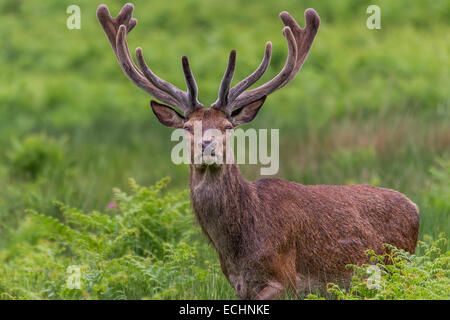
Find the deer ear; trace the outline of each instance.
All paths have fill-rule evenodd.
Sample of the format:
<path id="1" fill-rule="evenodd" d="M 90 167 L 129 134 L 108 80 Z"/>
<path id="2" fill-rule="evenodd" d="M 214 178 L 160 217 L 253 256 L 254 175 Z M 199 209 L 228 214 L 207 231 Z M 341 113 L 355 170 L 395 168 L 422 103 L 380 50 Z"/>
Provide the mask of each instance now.
<path id="1" fill-rule="evenodd" d="M 249 104 L 242 106 L 237 109 L 234 110 L 231 115 L 232 123 L 235 127 L 240 125 L 243 124 L 248 123 L 254 119 L 262 106 L 265 102 L 266 96 L 263 96 L 263 97 Z"/>
<path id="2" fill-rule="evenodd" d="M 182 128 L 186 119 L 174 109 L 166 105 L 161 104 L 153 100 L 151 102 L 151 107 L 153 112 L 156 116 L 160 123 L 166 126 L 174 128 Z"/>

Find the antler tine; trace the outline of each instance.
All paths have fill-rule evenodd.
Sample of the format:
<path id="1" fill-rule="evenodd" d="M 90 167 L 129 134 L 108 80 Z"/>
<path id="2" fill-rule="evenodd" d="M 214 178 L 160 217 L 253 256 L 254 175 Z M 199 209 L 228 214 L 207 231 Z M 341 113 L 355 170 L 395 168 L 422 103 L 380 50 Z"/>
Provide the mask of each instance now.
<path id="1" fill-rule="evenodd" d="M 98 7 L 97 12 L 97 16 L 100 23 L 115 53 L 117 53 L 116 46 L 116 37 L 118 30 L 119 26 L 123 24 L 127 27 L 127 32 L 129 32 L 136 26 L 137 22 L 136 18 L 132 18 L 132 14 L 134 7 L 132 4 L 128 3 L 123 6 L 116 18 L 112 18 L 112 17 L 107 6 L 102 4 Z"/>
<path id="2" fill-rule="evenodd" d="M 185 115 L 202 105 L 197 102 L 196 104 L 191 104 L 192 99 L 188 98 L 190 88 L 187 93 L 179 89 L 170 83 L 160 78 L 154 74 L 145 62 L 141 48 L 136 48 L 136 55 L 138 63 L 142 70 L 138 68 L 131 57 L 126 40 L 126 35 L 134 28 L 137 23 L 136 19 L 132 18 L 132 13 L 134 8 L 131 3 L 125 4 L 116 18 L 112 18 L 106 5 L 100 5 L 97 10 L 97 16 L 101 24 L 110 43 L 120 65 L 126 76 L 136 85 L 157 99 L 176 107 L 183 111 Z"/>
<path id="3" fill-rule="evenodd" d="M 234 86 L 230 91 L 229 96 L 229 100 L 232 101 L 248 88 L 253 85 L 257 81 L 258 81 L 265 72 L 266 71 L 271 59 L 271 54 L 272 44 L 270 41 L 266 43 L 265 52 L 264 56 L 262 61 L 256 70 L 249 76 Z"/>
<path id="4" fill-rule="evenodd" d="M 168 93 L 172 96 L 182 105 L 187 104 L 185 97 L 185 93 L 181 90 L 170 83 L 158 77 L 148 66 L 143 56 L 143 52 L 142 48 L 138 47 L 135 51 L 138 64 L 144 75 L 154 86 L 163 91 Z"/>
<path id="5" fill-rule="evenodd" d="M 212 106 L 219 109 L 224 109 L 227 105 L 229 100 L 230 86 L 234 75 L 236 62 L 236 51 L 232 50 L 230 53 L 227 68 L 222 79 L 219 91 L 218 98 Z"/>
<path id="6" fill-rule="evenodd" d="M 261 86 L 255 89 L 248 91 L 244 92 L 240 95 L 233 101 L 229 103 L 226 110 L 230 113 L 235 106 L 242 106 L 257 100 L 263 97 L 268 95 L 279 88 L 279 86 L 287 80 L 291 73 L 294 69 L 297 58 L 297 48 L 296 44 L 295 39 L 291 30 L 289 27 L 284 27 L 282 32 L 285 37 L 287 41 L 288 47 L 288 53 L 287 57 L 286 62 L 283 68 L 273 79 Z"/>
<path id="7" fill-rule="evenodd" d="M 137 22 L 136 18 L 132 18 L 134 7 L 131 3 L 126 3 L 122 8 L 116 18 L 112 18 L 112 17 L 107 6 L 102 4 L 98 7 L 97 12 L 97 16 L 100 23 L 106 35 L 115 54 L 118 60 L 118 55 L 117 51 L 116 40 L 119 27 L 123 24 L 127 27 L 127 34 L 136 26 Z M 135 71 L 139 73 L 139 69 L 133 65 Z M 127 53 L 129 57 L 129 52 L 127 52 Z"/>
<path id="8" fill-rule="evenodd" d="M 288 12 L 284 11 L 280 13 L 280 17 L 282 21 L 286 26 L 290 27 L 295 37 L 298 50 L 298 54 L 296 64 L 294 69 L 291 74 L 288 78 L 279 88 L 280 88 L 290 82 L 295 76 L 301 68 L 307 56 L 318 30 L 320 23 L 320 17 L 314 9 L 310 8 L 304 12 L 305 20 L 305 28 L 301 29 L 296 21 Z"/>
<path id="9" fill-rule="evenodd" d="M 261 64 L 255 72 L 232 88 L 228 95 L 227 105 L 222 107 L 214 105 L 212 106 L 222 108 L 230 114 L 234 107 L 245 105 L 263 97 L 275 91 L 284 86 L 292 80 L 301 68 L 311 47 L 313 41 L 317 33 L 320 23 L 320 18 L 314 9 L 306 9 L 305 14 L 306 25 L 304 29 L 300 28 L 294 18 L 288 13 L 284 11 L 280 13 L 280 17 L 285 26 L 283 30 L 283 33 L 288 43 L 288 56 L 285 65 L 280 73 L 270 81 L 255 89 L 243 92 L 256 82 L 264 73 L 270 63 L 271 53 L 271 42 L 267 43 L 265 55 Z"/>
<path id="10" fill-rule="evenodd" d="M 203 106 L 198 100 L 198 88 L 195 79 L 191 70 L 190 67 L 187 56 L 182 56 L 182 66 L 185 78 L 185 80 L 187 87 L 187 100 L 194 110 L 203 107 Z"/>
<path id="11" fill-rule="evenodd" d="M 136 85 L 156 98 L 164 102 L 177 107 L 184 112 L 187 112 L 186 107 L 167 93 L 159 89 L 153 84 L 138 70 L 130 56 L 129 51 L 126 40 L 126 27 L 123 25 L 121 25 L 117 34 L 116 43 L 117 55 L 119 63 L 122 69 L 128 78 Z"/>

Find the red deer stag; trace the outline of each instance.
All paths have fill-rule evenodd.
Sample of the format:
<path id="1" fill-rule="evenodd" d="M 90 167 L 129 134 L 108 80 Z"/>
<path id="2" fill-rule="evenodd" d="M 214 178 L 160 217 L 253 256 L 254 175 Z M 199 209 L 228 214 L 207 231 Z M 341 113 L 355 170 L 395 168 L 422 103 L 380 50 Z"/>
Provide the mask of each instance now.
<path id="1" fill-rule="evenodd" d="M 223 272 L 240 299 L 270 299 L 282 297 L 284 290 L 294 290 L 299 293 L 322 288 L 328 281 L 343 281 L 347 283 L 352 274 L 344 265 L 368 263 L 364 250 L 370 248 L 380 253 L 384 251 L 383 243 L 388 243 L 413 253 L 417 243 L 419 224 L 418 207 L 405 196 L 397 191 L 364 185 L 339 186 L 321 185 L 308 186 L 273 178 L 266 178 L 251 183 L 241 176 L 237 163 L 227 164 L 203 163 L 190 165 L 190 185 L 192 206 L 199 224 L 205 234 L 217 251 Z M 320 18 L 312 8 L 305 11 L 306 28 L 301 29 L 290 13 L 282 12 L 280 16 L 285 26 L 282 31 L 287 41 L 288 53 L 286 62 L 280 73 L 268 82 L 252 90 L 247 90 L 266 72 L 271 56 L 271 43 L 267 42 L 263 59 L 256 71 L 230 89 L 235 67 L 236 52 L 231 50 L 227 68 L 221 83 L 217 101 L 209 108 L 204 108 L 197 98 L 198 90 L 186 56 L 182 56 L 182 66 L 188 91 L 183 91 L 153 73 L 144 60 L 141 47 L 136 49 L 137 65 L 133 62 L 127 45 L 126 36 L 138 22 L 132 16 L 133 4 L 126 4 L 116 18 L 112 18 L 106 6 L 98 6 L 97 15 L 121 67 L 126 76 L 136 85 L 170 107 L 151 100 L 151 108 L 158 119 L 163 125 L 174 128 L 183 128 L 193 136 L 192 128 L 195 121 L 201 121 L 203 132 L 211 128 L 224 132 L 254 119 L 268 95 L 289 83 L 301 68 L 306 58 L 319 27 Z M 201 134 L 201 140 L 192 143 L 214 150 L 216 136 L 205 138 Z M 181 114 L 171 107 L 181 110 Z"/>

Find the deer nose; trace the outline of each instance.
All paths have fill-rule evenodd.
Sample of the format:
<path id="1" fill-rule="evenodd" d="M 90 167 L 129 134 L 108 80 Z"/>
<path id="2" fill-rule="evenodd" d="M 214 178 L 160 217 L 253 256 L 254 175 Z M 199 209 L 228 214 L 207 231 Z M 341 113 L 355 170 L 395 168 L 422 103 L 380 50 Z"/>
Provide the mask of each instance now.
<path id="1" fill-rule="evenodd" d="M 211 153 L 213 153 L 215 150 L 216 143 L 214 141 L 208 140 L 203 140 L 201 143 L 202 152 L 209 151 Z"/>

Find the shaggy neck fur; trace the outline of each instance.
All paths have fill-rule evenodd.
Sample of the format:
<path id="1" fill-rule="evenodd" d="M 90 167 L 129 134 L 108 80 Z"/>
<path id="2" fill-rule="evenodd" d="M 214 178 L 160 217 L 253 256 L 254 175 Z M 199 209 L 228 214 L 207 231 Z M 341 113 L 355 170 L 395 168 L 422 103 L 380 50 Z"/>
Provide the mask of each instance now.
<path id="1" fill-rule="evenodd" d="M 254 210 L 250 210 L 258 201 L 252 184 L 244 179 L 241 175 L 236 164 L 230 164 L 217 167 L 205 167 L 199 168 L 191 165 L 190 178 L 191 200 L 198 221 L 201 227 L 207 236 L 221 256 L 231 255 L 236 257 L 243 251 L 239 250 L 250 240 L 248 230 L 252 227 L 255 213 Z"/>

